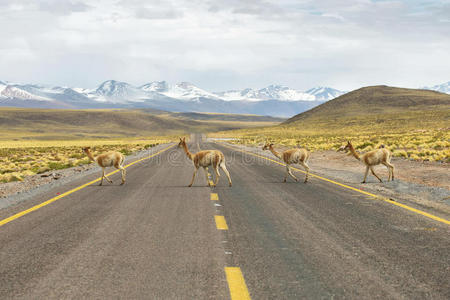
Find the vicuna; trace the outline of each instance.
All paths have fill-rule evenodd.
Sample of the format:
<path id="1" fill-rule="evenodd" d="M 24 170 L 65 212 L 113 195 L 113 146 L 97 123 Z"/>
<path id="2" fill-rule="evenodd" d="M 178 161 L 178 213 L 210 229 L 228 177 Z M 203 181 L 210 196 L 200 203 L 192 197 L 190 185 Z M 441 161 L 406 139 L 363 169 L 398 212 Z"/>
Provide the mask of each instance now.
<path id="1" fill-rule="evenodd" d="M 284 182 L 286 182 L 288 173 L 295 181 L 299 180 L 293 175 L 290 168 L 290 164 L 296 164 L 296 163 L 301 165 L 305 168 L 306 172 L 306 176 L 304 182 L 306 183 L 308 179 L 310 169 L 307 163 L 309 156 L 309 152 L 305 149 L 290 149 L 285 151 L 281 153 L 277 152 L 273 147 L 273 144 L 266 143 L 262 149 L 265 150 L 269 150 L 278 158 L 285 162 L 286 166 L 286 173 L 284 178 Z"/>
<path id="2" fill-rule="evenodd" d="M 121 170 L 122 181 L 121 184 L 122 185 L 125 183 L 126 171 L 122 165 L 124 161 L 124 157 L 122 153 L 113 151 L 98 155 L 97 157 L 94 157 L 91 151 L 90 152 L 90 147 L 84 147 L 83 150 L 89 158 L 91 160 L 97 163 L 101 167 L 103 171 L 101 181 L 99 185 L 102 185 L 104 178 L 111 183 L 114 182 L 108 178 L 105 174 L 105 167 L 114 167 Z"/>
<path id="3" fill-rule="evenodd" d="M 183 148 L 188 158 L 193 161 L 194 167 L 194 171 L 191 182 L 188 187 L 191 187 L 194 181 L 197 172 L 200 166 L 204 168 L 205 174 L 208 186 L 211 186 L 208 177 L 208 166 L 212 165 L 216 175 L 216 182 L 212 185 L 214 186 L 218 184 L 220 175 L 219 172 L 219 167 L 224 171 L 228 179 L 230 188 L 232 186 L 232 182 L 228 171 L 225 164 L 225 158 L 222 152 L 218 150 L 208 150 L 200 151 L 194 154 L 189 152 L 188 148 L 185 141 L 184 137 L 180 139 L 178 146 Z"/>
<path id="4" fill-rule="evenodd" d="M 354 157 L 358 160 L 362 162 L 366 165 L 366 169 L 363 182 L 365 184 L 369 169 L 374 176 L 381 182 L 382 182 L 381 178 L 376 175 L 373 169 L 373 166 L 381 164 L 385 165 L 388 169 L 389 174 L 388 179 L 394 181 L 394 166 L 390 162 L 392 156 L 391 152 L 382 145 L 381 145 L 379 149 L 374 150 L 360 155 L 356 151 L 349 140 L 347 144 L 342 150 L 349 150 Z"/>

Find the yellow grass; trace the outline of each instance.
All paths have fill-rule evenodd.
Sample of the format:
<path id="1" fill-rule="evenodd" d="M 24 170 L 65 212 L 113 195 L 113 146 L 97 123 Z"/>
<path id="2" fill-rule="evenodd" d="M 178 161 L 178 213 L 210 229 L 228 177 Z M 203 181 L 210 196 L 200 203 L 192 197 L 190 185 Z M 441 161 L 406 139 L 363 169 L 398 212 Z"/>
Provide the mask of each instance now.
<path id="1" fill-rule="evenodd" d="M 186 135 L 191 132 L 202 132 L 271 125 L 278 119 L 258 116 L 246 116 L 230 114 L 157 113 L 153 111 L 141 110 L 60 110 L 40 109 L 0 108 L 0 175 L 0 182 L 19 181 L 30 175 L 91 163 L 80 149 L 88 145 L 94 149 L 94 154 L 109 151 L 119 151 L 127 155 L 131 153 L 174 140 L 176 136 Z"/>
<path id="2" fill-rule="evenodd" d="M 381 122 L 366 116 L 360 118 L 354 117 L 348 119 L 338 118 L 332 121 L 326 120 L 311 120 L 307 122 L 260 128 L 226 131 L 208 134 L 210 137 L 227 138 L 235 138 L 232 143 L 260 145 L 268 141 L 289 147 L 304 147 L 310 150 L 337 150 L 348 140 L 352 141 L 358 151 L 363 152 L 369 151 L 377 148 L 382 144 L 392 151 L 394 156 L 414 160 L 420 160 L 446 162 L 450 162 L 450 131 L 448 127 L 448 121 L 446 116 L 447 110 L 429 116 L 422 112 L 423 119 L 409 113 L 401 116 L 397 115 Z"/>
<path id="3" fill-rule="evenodd" d="M 162 143 L 174 140 L 175 136 L 171 137 L 156 137 L 140 138 L 138 139 L 134 138 L 127 139 L 125 138 L 117 139 L 89 140 L 91 139 L 75 140 L 18 140 L 0 141 L 0 148 L 23 148 L 56 147 L 70 147 L 77 146 L 81 147 L 86 146 L 91 146 L 118 145 L 126 145 L 130 144 L 134 145 L 139 144 L 143 144 L 151 142 L 158 141 Z"/>
<path id="4" fill-rule="evenodd" d="M 0 182 L 21 181 L 27 176 L 43 173 L 52 170 L 57 170 L 92 163 L 82 151 L 81 147 L 88 146 L 93 148 L 94 155 L 104 152 L 111 151 L 118 151 L 126 155 L 128 155 L 134 152 L 148 149 L 159 144 L 167 143 L 174 139 L 168 137 L 148 137 L 150 138 L 130 139 L 104 140 L 93 140 L 27 141 L 2 141 L 0 145 Z"/>

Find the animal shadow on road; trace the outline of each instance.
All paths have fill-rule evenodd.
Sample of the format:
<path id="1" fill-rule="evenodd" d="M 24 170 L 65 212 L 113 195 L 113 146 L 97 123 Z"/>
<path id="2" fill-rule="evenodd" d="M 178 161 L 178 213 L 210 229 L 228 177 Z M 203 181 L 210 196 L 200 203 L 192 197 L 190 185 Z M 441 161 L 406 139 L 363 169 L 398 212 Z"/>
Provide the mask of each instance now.
<path id="1" fill-rule="evenodd" d="M 154 186 L 152 187 L 157 189 L 164 188 L 164 189 L 171 188 L 185 188 L 189 189 L 200 188 L 208 188 L 208 186 L 204 185 L 194 185 L 190 187 L 187 186 L 189 185 L 157 185 L 159 186 Z"/>

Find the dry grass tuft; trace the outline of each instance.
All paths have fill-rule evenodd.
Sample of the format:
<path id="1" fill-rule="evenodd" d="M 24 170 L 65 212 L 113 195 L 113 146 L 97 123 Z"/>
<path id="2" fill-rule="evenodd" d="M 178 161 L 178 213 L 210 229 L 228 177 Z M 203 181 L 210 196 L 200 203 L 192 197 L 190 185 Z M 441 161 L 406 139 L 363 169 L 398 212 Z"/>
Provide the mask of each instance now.
<path id="1" fill-rule="evenodd" d="M 170 142 L 170 138 L 150 138 L 146 139 L 133 140 L 129 139 L 98 141 L 85 140 L 69 141 L 16 141 L 2 142 L 0 149 L 0 182 L 22 181 L 27 176 L 44 173 L 53 170 L 58 170 L 91 163 L 81 149 L 84 146 L 90 146 L 94 148 L 94 155 L 104 152 L 111 151 L 119 151 L 127 155 L 137 151 L 145 150 L 160 144 Z"/>

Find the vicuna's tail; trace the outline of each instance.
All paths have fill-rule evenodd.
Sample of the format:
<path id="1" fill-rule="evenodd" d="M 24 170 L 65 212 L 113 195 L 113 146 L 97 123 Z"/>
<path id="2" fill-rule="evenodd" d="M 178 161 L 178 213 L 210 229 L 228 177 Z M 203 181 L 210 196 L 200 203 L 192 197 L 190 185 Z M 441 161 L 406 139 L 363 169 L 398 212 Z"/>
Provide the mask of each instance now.
<path id="1" fill-rule="evenodd" d="M 224 153 L 221 153 L 219 154 L 218 165 L 225 164 L 225 158 L 223 154 Z"/>

